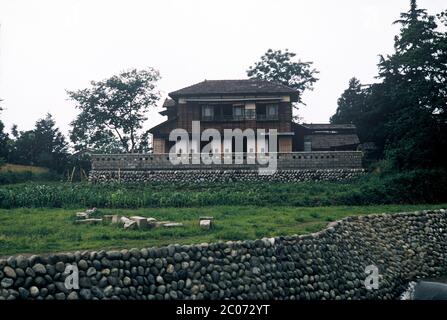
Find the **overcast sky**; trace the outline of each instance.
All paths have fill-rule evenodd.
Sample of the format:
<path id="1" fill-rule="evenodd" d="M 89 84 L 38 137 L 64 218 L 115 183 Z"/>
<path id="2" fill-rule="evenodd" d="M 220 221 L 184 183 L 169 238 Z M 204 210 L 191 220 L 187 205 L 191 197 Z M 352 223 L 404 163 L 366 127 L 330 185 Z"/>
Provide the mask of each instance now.
<path id="1" fill-rule="evenodd" d="M 350 78 L 356 76 L 364 83 L 374 82 L 377 71 L 378 54 L 392 53 L 394 35 L 398 32 L 398 27 L 392 25 L 402 11 L 408 11 L 409 0 L 277 0 L 273 1 L 251 0 L 189 0 L 130 1 L 68 0 L 44 1 L 0 0 L 0 95 L 4 109 L 1 118 L 9 129 L 14 122 L 22 130 L 32 128 L 36 120 L 48 112 L 52 113 L 63 132 L 68 133 L 70 121 L 77 115 L 74 103 L 68 100 L 65 91 L 86 88 L 91 80 L 101 80 L 126 69 L 152 67 L 160 71 L 162 78 L 158 87 L 164 94 L 207 79 L 235 79 L 246 78 L 246 71 L 268 48 L 293 50 L 303 61 L 312 61 L 320 73 L 314 91 L 306 93 L 303 100 L 308 104 L 298 113 L 307 122 L 327 122 L 336 109 L 337 99 L 346 87 Z M 447 0 L 419 0 L 419 6 L 427 9 L 431 15 L 447 8 Z M 165 119 L 156 112 L 160 109 L 150 112 L 146 127 L 151 127 Z"/>

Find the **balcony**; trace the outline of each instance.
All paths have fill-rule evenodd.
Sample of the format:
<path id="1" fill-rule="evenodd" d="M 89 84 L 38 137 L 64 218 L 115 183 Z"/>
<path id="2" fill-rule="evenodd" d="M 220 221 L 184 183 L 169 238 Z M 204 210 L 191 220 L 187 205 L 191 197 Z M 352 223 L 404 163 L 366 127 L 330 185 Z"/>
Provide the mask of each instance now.
<path id="1" fill-rule="evenodd" d="M 279 119 L 277 113 L 276 115 L 256 114 L 246 114 L 244 115 L 220 115 L 208 116 L 202 115 L 202 121 L 217 122 L 241 121 L 254 121 L 252 120 L 261 121 L 278 121 Z"/>
<path id="2" fill-rule="evenodd" d="M 201 105 L 201 121 L 227 122 L 240 121 L 275 121 L 279 120 L 279 106 L 275 103 L 244 103 L 239 103 L 235 104 Z"/>

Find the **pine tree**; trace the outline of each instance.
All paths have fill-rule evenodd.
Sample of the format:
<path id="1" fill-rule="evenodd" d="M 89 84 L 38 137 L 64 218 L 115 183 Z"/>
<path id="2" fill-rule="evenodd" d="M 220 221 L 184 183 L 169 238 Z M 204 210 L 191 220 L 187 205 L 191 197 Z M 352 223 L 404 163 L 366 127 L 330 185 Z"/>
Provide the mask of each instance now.
<path id="1" fill-rule="evenodd" d="M 438 28 L 438 23 L 447 24 L 447 11 L 435 17 L 427 14 L 426 10 L 419 9 L 415 0 L 411 0 L 409 11 L 403 13 L 395 23 L 400 25 L 400 32 L 395 38 L 394 53 L 386 57 L 382 56 L 378 65 L 380 82 L 362 90 L 363 103 L 356 103 L 357 96 L 361 96 L 359 87 L 353 82 L 339 100 L 339 108 L 331 121 L 352 121 L 357 125 L 362 142 L 375 142 L 379 157 L 386 157 L 394 167 L 400 169 L 429 168 L 438 166 L 447 167 L 442 155 L 447 146 L 447 34 Z"/>
<path id="2" fill-rule="evenodd" d="M 441 165 L 440 156 L 446 141 L 446 125 L 447 67 L 446 34 L 438 31 L 435 17 L 427 14 L 426 10 L 418 8 L 415 0 L 411 0 L 410 11 L 401 14 L 401 19 L 394 22 L 401 25 L 400 33 L 395 39 L 395 52 L 390 56 L 382 57 L 379 66 L 379 77 L 383 82 L 388 100 L 384 111 L 390 119 L 384 128 L 386 137 L 385 154 L 400 169 Z"/>
<path id="3" fill-rule="evenodd" d="M 336 113 L 331 117 L 330 122 L 336 124 L 344 124 L 349 123 L 358 124 L 362 113 L 364 110 L 366 92 L 362 88 L 362 86 L 358 79 L 354 77 L 355 78 L 350 79 L 348 89 L 346 89 L 338 100 L 338 107 Z"/>
<path id="4" fill-rule="evenodd" d="M 46 117 L 37 121 L 34 130 L 20 131 L 17 138 L 14 142 L 14 148 L 10 155 L 10 161 L 14 163 L 29 165 L 43 166 L 54 170 L 60 172 L 64 171 L 68 156 L 67 142 L 66 142 L 65 138 L 56 126 L 55 122 L 51 114 L 47 114 Z"/>

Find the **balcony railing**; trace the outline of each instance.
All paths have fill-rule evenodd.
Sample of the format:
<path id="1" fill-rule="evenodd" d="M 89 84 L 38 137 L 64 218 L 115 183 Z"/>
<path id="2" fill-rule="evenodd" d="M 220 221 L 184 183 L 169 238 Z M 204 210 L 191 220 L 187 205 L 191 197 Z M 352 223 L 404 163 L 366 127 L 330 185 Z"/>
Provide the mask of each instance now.
<path id="1" fill-rule="evenodd" d="M 278 120 L 278 115 L 271 115 L 261 114 L 257 114 L 256 116 L 256 120 L 258 120 L 263 121 L 261 120 L 269 121 L 273 121 Z"/>
<path id="2" fill-rule="evenodd" d="M 225 115 L 203 116 L 202 114 L 202 121 L 244 121 L 248 120 L 267 121 L 276 121 L 279 119 L 277 115 L 255 114 L 253 115 L 239 115 L 241 116 L 233 115 Z"/>

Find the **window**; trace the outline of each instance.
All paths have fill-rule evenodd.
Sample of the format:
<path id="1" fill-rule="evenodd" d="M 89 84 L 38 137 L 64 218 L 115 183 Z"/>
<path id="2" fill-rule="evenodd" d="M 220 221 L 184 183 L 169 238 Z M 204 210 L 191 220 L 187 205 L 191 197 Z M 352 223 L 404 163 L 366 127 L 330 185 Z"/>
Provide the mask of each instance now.
<path id="1" fill-rule="evenodd" d="M 277 118 L 278 116 L 278 105 L 276 104 L 268 104 L 266 108 L 267 110 L 267 117 L 271 119 Z"/>
<path id="2" fill-rule="evenodd" d="M 304 136 L 304 151 L 310 152 L 311 150 L 312 152 L 312 143 L 311 141 L 312 137 L 310 136 Z"/>
<path id="3" fill-rule="evenodd" d="M 261 119 L 265 119 L 266 115 L 266 105 L 264 104 L 256 104 L 256 110 L 257 118 L 263 120 Z"/>
<path id="4" fill-rule="evenodd" d="M 244 106 L 242 105 L 237 105 L 233 106 L 233 118 L 236 119 L 243 119 L 244 115 Z"/>
<path id="5" fill-rule="evenodd" d="M 225 105 L 220 105 L 221 109 L 221 114 L 223 115 L 224 119 L 224 120 L 231 119 L 233 116 L 233 105 L 229 105 L 223 104 Z"/>
<path id="6" fill-rule="evenodd" d="M 202 119 L 205 120 L 212 120 L 214 116 L 214 108 L 211 106 L 202 106 Z"/>
<path id="7" fill-rule="evenodd" d="M 256 118 L 256 110 L 254 109 L 246 109 L 245 112 L 245 118 L 248 120 L 255 120 Z"/>

